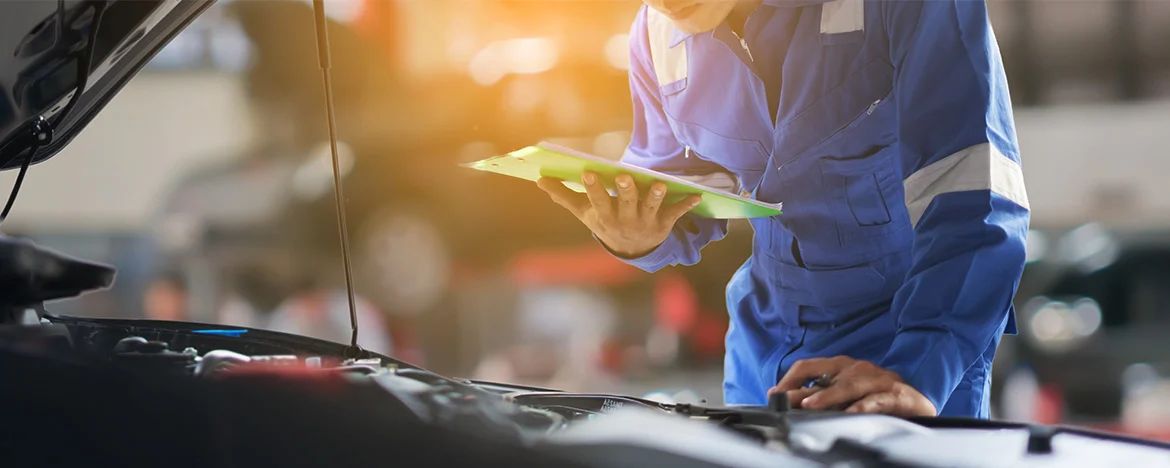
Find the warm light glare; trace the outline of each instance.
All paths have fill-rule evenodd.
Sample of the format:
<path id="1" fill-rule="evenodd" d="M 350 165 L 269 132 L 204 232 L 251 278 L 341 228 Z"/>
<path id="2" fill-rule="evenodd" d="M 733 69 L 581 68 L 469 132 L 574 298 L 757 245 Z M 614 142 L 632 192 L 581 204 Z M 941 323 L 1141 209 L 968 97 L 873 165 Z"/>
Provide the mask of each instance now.
<path id="1" fill-rule="evenodd" d="M 495 48 L 489 46 L 478 53 L 473 57 L 469 64 L 469 72 L 473 80 L 478 84 L 484 86 L 489 86 L 494 84 L 503 78 L 506 73 L 505 67 L 497 56 L 497 52 Z"/>
<path id="2" fill-rule="evenodd" d="M 329 0 L 324 3 L 326 15 L 336 21 L 343 23 L 349 23 L 355 20 L 361 14 L 364 7 L 364 0 Z M 312 0 L 301 0 L 305 3 L 312 4 Z"/>
<path id="3" fill-rule="evenodd" d="M 509 72 L 516 74 L 536 74 L 545 72 L 552 69 L 557 62 L 559 53 L 556 43 L 546 38 L 528 38 L 524 39 L 516 39 L 504 42 L 507 60 L 510 65 Z"/>
<path id="4" fill-rule="evenodd" d="M 458 154 L 458 158 L 459 162 L 471 162 L 478 161 L 496 155 L 494 144 L 486 141 L 479 141 L 468 144 L 461 148 Z"/>
<path id="5" fill-rule="evenodd" d="M 292 187 L 295 194 L 304 200 L 312 200 L 322 197 L 333 188 L 333 179 L 332 152 L 328 144 L 323 144 L 318 147 L 314 155 L 303 162 L 296 170 L 293 176 Z M 355 160 L 353 149 L 343 142 L 338 142 L 338 162 L 342 177 L 347 176 L 354 166 Z"/>
<path id="6" fill-rule="evenodd" d="M 615 132 L 608 132 L 600 134 L 594 139 L 593 146 L 593 152 L 597 155 L 617 159 L 624 153 L 630 142 L 630 133 L 625 131 L 619 131 Z"/>
<path id="7" fill-rule="evenodd" d="M 558 46 L 553 40 L 546 38 L 523 38 L 494 42 L 490 44 L 474 56 L 469 64 L 469 72 L 476 83 L 485 86 L 493 85 L 509 74 L 538 74 L 551 70 L 556 64 L 559 58 Z"/>
<path id="8" fill-rule="evenodd" d="M 532 79 L 518 79 L 510 82 L 506 89 L 505 101 L 509 110 L 527 113 L 532 112 L 536 110 L 546 103 L 548 95 L 547 89 L 549 84 L 545 81 Z"/>
<path id="9" fill-rule="evenodd" d="M 607 42 L 605 46 L 605 55 L 609 64 L 615 68 L 622 70 L 628 69 L 629 61 L 629 34 L 618 34 L 611 37 Z"/>

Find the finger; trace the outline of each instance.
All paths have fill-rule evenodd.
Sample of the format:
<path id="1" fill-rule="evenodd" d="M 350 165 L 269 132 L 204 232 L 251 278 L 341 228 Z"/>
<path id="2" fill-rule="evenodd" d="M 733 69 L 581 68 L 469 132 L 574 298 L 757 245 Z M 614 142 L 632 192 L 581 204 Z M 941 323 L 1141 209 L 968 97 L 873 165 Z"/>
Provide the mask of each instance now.
<path id="1" fill-rule="evenodd" d="M 889 414 L 893 415 L 898 412 L 896 395 L 890 392 L 883 392 L 869 395 L 859 400 L 846 408 L 844 412 L 851 413 L 884 414 Z"/>
<path id="2" fill-rule="evenodd" d="M 860 400 L 871 394 L 885 392 L 891 389 L 893 382 L 883 375 L 879 374 L 847 375 L 843 373 L 831 386 L 802 400 L 801 406 L 810 409 L 826 409 L 841 405 L 847 405 Z"/>
<path id="3" fill-rule="evenodd" d="M 804 388 L 787 392 L 789 404 L 791 408 L 798 409 L 802 408 L 801 402 L 808 397 L 822 390 L 820 387 L 813 387 L 811 388 Z"/>
<path id="4" fill-rule="evenodd" d="M 639 198 L 639 191 L 632 177 L 626 174 L 620 174 L 615 178 L 615 182 L 618 187 L 618 218 L 623 222 L 628 223 L 632 223 L 637 220 L 639 212 L 638 204 Z"/>
<path id="5" fill-rule="evenodd" d="M 568 188 L 559 180 L 547 178 L 542 178 L 537 181 L 538 187 L 550 196 L 553 201 L 559 205 L 565 208 L 579 218 L 581 218 L 584 211 L 588 206 L 589 202 L 585 195 L 580 194 Z"/>
<path id="6" fill-rule="evenodd" d="M 691 195 L 681 201 L 669 205 L 660 209 L 659 214 L 659 220 L 671 226 L 672 226 L 681 218 L 692 209 L 699 205 L 701 199 L 698 195 Z"/>
<path id="7" fill-rule="evenodd" d="M 642 211 L 642 215 L 648 218 L 652 218 L 656 217 L 663 201 L 666 191 L 666 185 L 660 182 L 654 182 L 651 186 L 643 203 Z"/>
<path id="8" fill-rule="evenodd" d="M 783 391 L 789 391 L 801 388 L 808 382 L 823 375 L 836 376 L 844 369 L 855 361 L 849 357 L 840 356 L 831 358 L 815 358 L 802 360 L 795 362 L 775 386 Z"/>
<path id="9" fill-rule="evenodd" d="M 611 216 L 613 211 L 613 200 L 608 192 L 600 182 L 599 178 L 596 173 L 587 172 L 582 175 L 582 182 L 586 189 L 587 197 L 592 207 L 597 211 L 600 216 L 607 217 Z"/>
<path id="10" fill-rule="evenodd" d="M 874 393 L 854 403 L 858 408 L 849 407 L 845 410 L 852 412 L 877 413 L 903 417 L 934 417 L 938 415 L 935 405 L 922 394 L 905 383 L 895 382 L 888 390 Z M 871 400 L 862 405 L 867 400 Z"/>
<path id="11" fill-rule="evenodd" d="M 823 389 L 823 387 L 810 387 L 808 388 L 802 388 L 795 390 L 786 391 L 790 401 L 795 401 L 794 398 L 802 399 L 818 391 Z M 775 393 L 782 392 L 778 387 L 772 387 L 767 392 L 767 396 L 770 396 Z"/>

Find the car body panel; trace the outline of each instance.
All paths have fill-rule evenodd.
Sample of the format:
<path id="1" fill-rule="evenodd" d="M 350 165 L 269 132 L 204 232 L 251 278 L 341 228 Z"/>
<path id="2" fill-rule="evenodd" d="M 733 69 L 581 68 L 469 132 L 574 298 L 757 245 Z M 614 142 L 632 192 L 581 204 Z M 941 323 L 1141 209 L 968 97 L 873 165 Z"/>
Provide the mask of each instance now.
<path id="1" fill-rule="evenodd" d="M 20 166 L 23 160 L 19 159 L 28 149 L 30 126 L 42 118 L 54 127 L 51 140 L 39 148 L 31 163 L 39 163 L 56 154 L 72 140 L 157 51 L 211 4 L 209 0 L 62 1 L 57 2 L 20 0 L 0 2 L 0 50 L 6 52 L 0 54 L 0 169 Z M 70 108 L 69 103 L 83 79 L 84 89 Z M 93 26 L 95 17 L 101 19 L 95 32 Z M 88 64 L 88 71 L 81 73 L 81 64 Z"/>

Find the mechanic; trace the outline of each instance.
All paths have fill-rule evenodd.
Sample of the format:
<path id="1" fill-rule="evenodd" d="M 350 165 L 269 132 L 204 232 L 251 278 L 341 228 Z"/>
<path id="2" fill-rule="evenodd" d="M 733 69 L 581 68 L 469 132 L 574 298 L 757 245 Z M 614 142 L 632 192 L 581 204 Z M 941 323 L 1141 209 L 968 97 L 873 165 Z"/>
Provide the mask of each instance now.
<path id="1" fill-rule="evenodd" d="M 768 392 L 787 391 L 795 407 L 904 415 L 989 416 L 990 367 L 1002 333 L 1016 333 L 1012 301 L 1024 264 L 1029 215 L 1006 78 L 983 0 L 646 0 L 632 27 L 630 77 L 635 113 L 632 141 L 622 159 L 628 163 L 701 181 L 721 173 L 733 173 L 743 194 L 768 202 L 784 202 L 783 215 L 753 220 L 753 253 L 726 287 L 731 325 L 726 337 L 724 393 L 726 404 L 766 404 Z M 595 173 L 581 177 L 587 194 L 572 192 L 562 182 L 546 178 L 538 183 L 556 202 L 573 212 L 613 254 L 646 271 L 699 262 L 701 246 L 726 236 L 728 222 L 685 214 L 699 202 L 693 195 L 678 203 L 664 203 L 665 186 L 637 187 L 628 175 L 618 175 L 612 198 Z"/>

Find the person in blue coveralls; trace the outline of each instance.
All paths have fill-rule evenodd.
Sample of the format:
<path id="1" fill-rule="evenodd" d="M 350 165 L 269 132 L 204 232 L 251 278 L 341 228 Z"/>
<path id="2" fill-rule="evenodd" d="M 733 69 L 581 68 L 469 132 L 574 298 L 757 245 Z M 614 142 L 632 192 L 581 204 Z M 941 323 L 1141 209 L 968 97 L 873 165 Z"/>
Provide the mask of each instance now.
<path id="1" fill-rule="evenodd" d="M 889 414 L 989 417 L 990 369 L 1001 335 L 1016 332 L 1012 301 L 1024 264 L 1029 212 L 1005 73 L 983 0 L 646 0 L 631 29 L 630 80 L 635 113 L 632 141 L 622 159 L 627 163 L 708 183 L 731 180 L 742 193 L 766 202 L 784 202 L 783 215 L 753 220 L 753 253 L 732 278 L 726 291 L 730 320 L 726 341 L 724 396 L 727 405 L 766 404 L 770 392 L 785 391 L 795 407 Z M 616 177 L 617 193 L 612 197 L 593 173 L 583 175 L 584 195 L 553 179 L 538 182 L 553 200 L 574 213 L 614 255 L 646 271 L 699 262 L 701 247 L 726 235 L 728 222 L 686 214 L 699 200 L 663 204 L 664 186 L 637 187 L 626 174 Z"/>

